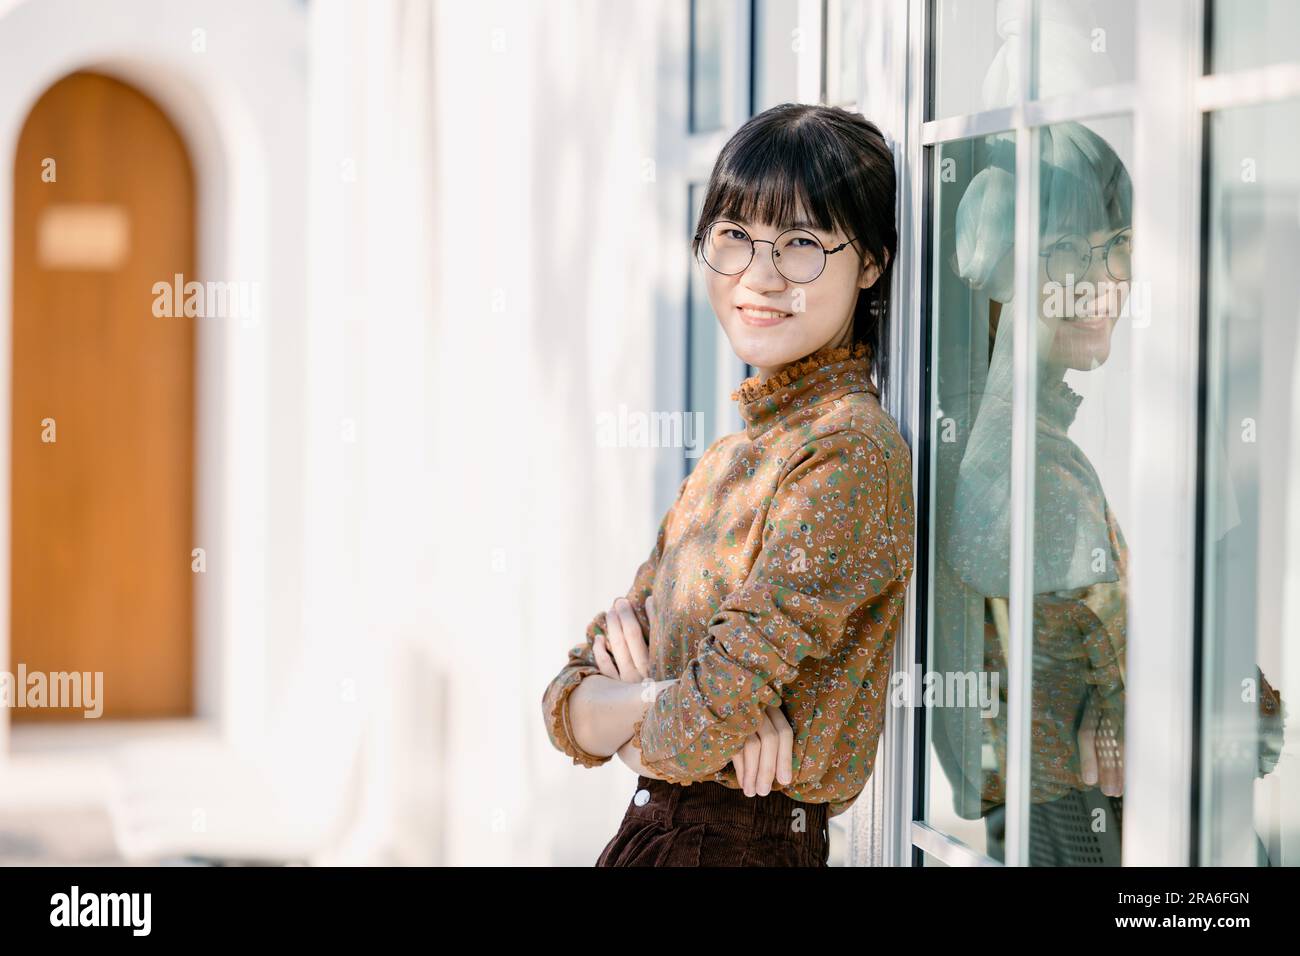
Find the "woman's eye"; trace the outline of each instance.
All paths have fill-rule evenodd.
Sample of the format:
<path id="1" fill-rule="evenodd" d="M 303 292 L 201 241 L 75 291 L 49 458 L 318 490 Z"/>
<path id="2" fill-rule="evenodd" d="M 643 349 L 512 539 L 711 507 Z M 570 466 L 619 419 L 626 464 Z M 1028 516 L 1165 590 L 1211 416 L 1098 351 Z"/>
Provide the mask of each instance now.
<path id="1" fill-rule="evenodd" d="M 737 241 L 742 241 L 748 238 L 747 234 L 740 230 L 734 229 L 726 229 L 723 234 L 723 238 L 729 239 Z"/>
<path id="2" fill-rule="evenodd" d="M 1113 241 L 1113 247 L 1122 250 L 1128 249 L 1130 247 L 1132 239 L 1131 234 L 1124 234 L 1116 237 Z"/>

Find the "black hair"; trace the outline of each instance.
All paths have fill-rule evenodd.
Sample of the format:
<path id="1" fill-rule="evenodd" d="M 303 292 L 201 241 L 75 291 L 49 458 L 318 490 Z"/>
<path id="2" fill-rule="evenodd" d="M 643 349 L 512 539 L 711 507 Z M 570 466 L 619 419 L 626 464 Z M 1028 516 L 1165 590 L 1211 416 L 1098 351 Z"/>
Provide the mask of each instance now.
<path id="1" fill-rule="evenodd" d="M 1039 157 L 1039 219 L 1040 235 L 1072 232 L 1082 234 L 1116 229 L 1132 225 L 1132 182 L 1127 168 L 1109 143 L 1092 129 L 1076 121 L 1063 121 L 1038 129 Z M 988 140 L 988 166 L 997 166 L 1015 176 L 1015 141 L 1004 135 L 996 135 Z"/>
<path id="2" fill-rule="evenodd" d="M 710 176 L 692 244 L 693 255 L 700 256 L 700 232 L 716 219 L 742 219 L 748 223 L 769 222 L 787 229 L 805 213 L 813 227 L 825 231 L 842 230 L 864 267 L 869 259 L 883 266 L 874 286 L 859 292 L 853 318 L 850 343 L 869 346 L 872 372 L 882 396 L 885 392 L 888 367 L 890 285 L 897 251 L 896 176 L 893 155 L 878 127 L 859 113 L 835 106 L 784 103 L 757 114 L 740 127 L 721 150 Z"/>
<path id="3" fill-rule="evenodd" d="M 1078 122 L 1065 122 L 1040 129 L 1040 228 L 1043 234 L 1074 232 L 1082 234 L 1112 230 L 1132 225 L 1132 184 L 1128 171 L 1112 147 L 1096 132 Z"/>

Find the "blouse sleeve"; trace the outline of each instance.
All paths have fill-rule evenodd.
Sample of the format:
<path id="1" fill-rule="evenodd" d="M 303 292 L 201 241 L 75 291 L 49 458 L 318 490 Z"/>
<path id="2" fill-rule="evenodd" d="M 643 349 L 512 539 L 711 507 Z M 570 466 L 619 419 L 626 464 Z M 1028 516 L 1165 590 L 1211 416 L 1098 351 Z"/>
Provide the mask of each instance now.
<path id="1" fill-rule="evenodd" d="M 543 717 L 552 745 L 573 758 L 573 764 L 588 767 L 600 766 L 610 761 L 613 756 L 598 756 L 587 753 L 576 744 L 570 729 L 568 707 L 569 697 L 585 677 L 599 673 L 593 650 L 595 637 L 605 633 L 607 611 L 601 610 L 588 625 L 584 639 L 569 650 L 567 663 L 547 687 L 542 698 Z M 683 479 L 674 502 L 661 521 L 654 546 L 649 556 L 636 571 L 632 585 L 625 596 L 632 606 L 643 634 L 649 634 L 649 623 L 644 601 L 651 595 L 654 577 L 663 551 L 666 536 L 673 515 L 686 487 L 687 479 Z"/>
<path id="2" fill-rule="evenodd" d="M 1088 664 L 1086 675 L 1090 693 L 1101 709 L 1122 716 L 1124 708 L 1127 606 L 1126 601 L 1127 558 L 1126 548 L 1108 506 L 1106 512 L 1110 548 L 1118 569 L 1118 581 L 1100 582 L 1085 589 L 1077 604 L 1079 633 Z"/>
<path id="3" fill-rule="evenodd" d="M 797 677 L 800 660 L 830 656 L 844 638 L 848 618 L 909 572 L 906 557 L 911 554 L 905 527 L 910 507 L 910 469 L 906 447 L 900 442 L 892 449 L 858 431 L 845 429 L 807 442 L 791 457 L 768 505 L 761 550 L 746 580 L 724 599 L 678 681 L 661 691 L 634 728 L 644 766 L 663 778 L 678 783 L 707 779 L 725 767 L 759 725 L 766 705 L 780 704 L 783 688 Z"/>

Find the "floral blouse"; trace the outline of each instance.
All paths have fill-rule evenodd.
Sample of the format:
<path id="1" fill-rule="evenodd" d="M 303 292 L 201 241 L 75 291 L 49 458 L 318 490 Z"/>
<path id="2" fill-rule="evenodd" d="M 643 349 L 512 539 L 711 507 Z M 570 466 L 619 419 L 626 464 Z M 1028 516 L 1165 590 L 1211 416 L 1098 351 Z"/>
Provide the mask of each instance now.
<path id="1" fill-rule="evenodd" d="M 709 781 L 740 788 L 731 760 L 759 725 L 766 706 L 781 706 L 794 734 L 792 783 L 772 787 L 801 802 L 828 802 L 831 816 L 846 810 L 862 790 L 873 766 L 884 717 L 894 641 L 903 620 L 904 597 L 913 566 L 914 514 L 910 452 L 893 421 L 882 409 L 870 378 L 868 349 L 861 345 L 820 349 L 765 381 L 751 376 L 733 393 L 746 428 L 718 439 L 702 455 L 661 523 L 653 550 L 637 571 L 627 595 L 644 634 L 654 634 L 649 653 L 652 680 L 677 680 L 661 692 L 634 728 L 644 766 L 675 784 Z M 551 742 L 581 766 L 598 767 L 613 758 L 586 754 L 575 744 L 568 726 L 567 698 L 585 677 L 597 673 L 592 642 L 605 628 L 604 610 L 589 623 L 584 640 L 569 651 L 568 663 L 546 688 L 541 705 Z M 646 613 L 645 599 L 653 593 L 658 617 L 652 633 Z"/>

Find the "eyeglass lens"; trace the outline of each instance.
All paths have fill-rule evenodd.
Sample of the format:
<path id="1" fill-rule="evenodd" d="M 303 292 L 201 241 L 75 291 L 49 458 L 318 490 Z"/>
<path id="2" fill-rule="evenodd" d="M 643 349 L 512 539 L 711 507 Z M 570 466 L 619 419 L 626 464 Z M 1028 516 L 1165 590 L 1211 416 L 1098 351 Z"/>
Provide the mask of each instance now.
<path id="1" fill-rule="evenodd" d="M 1096 252 L 1082 236 L 1066 236 L 1052 245 L 1048 257 L 1047 268 L 1049 279 L 1064 283 L 1071 275 L 1077 282 L 1086 274 Z M 1111 279 L 1122 281 L 1131 279 L 1132 234 L 1126 231 L 1115 236 L 1107 242 L 1102 251 L 1107 271 Z"/>

